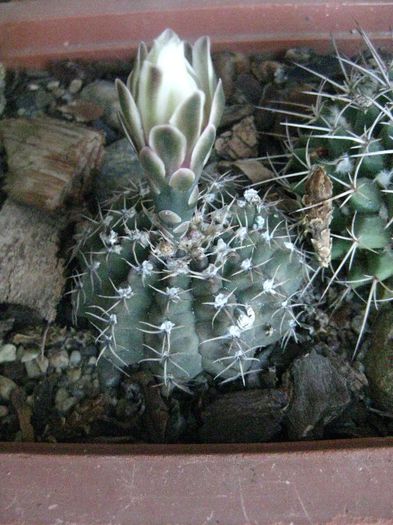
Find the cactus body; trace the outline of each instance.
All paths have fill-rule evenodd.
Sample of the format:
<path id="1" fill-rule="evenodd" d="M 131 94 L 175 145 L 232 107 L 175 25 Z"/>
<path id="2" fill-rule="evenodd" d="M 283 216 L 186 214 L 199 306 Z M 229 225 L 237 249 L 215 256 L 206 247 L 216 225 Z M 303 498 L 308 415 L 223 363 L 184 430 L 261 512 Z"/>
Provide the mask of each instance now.
<path id="1" fill-rule="evenodd" d="M 296 316 L 293 310 L 296 294 L 304 280 L 304 260 L 293 244 L 284 220 L 273 204 L 264 203 L 254 189 L 245 190 L 243 197 L 217 191 L 224 183 L 217 180 L 205 187 L 187 233 L 180 239 L 165 236 L 159 227 L 160 223 L 154 212 L 148 211 L 148 196 L 143 199 L 137 194 L 120 197 L 94 220 L 90 220 L 80 232 L 76 251 L 82 271 L 77 275 L 73 298 L 76 315 L 88 317 L 98 331 L 103 355 L 119 366 L 145 363 L 168 386 L 184 386 L 205 371 L 221 380 L 244 379 L 258 349 L 291 335 L 296 325 Z"/>

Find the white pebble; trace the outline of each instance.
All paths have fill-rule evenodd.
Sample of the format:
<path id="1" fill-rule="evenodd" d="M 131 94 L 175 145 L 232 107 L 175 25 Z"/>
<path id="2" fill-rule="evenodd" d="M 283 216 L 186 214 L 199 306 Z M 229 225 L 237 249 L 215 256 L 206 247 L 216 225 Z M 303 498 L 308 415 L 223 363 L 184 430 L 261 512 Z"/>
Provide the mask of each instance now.
<path id="1" fill-rule="evenodd" d="M 31 407 L 31 409 L 34 405 L 34 396 L 35 398 L 34 394 L 32 394 L 26 397 L 26 401 L 27 405 Z"/>
<path id="2" fill-rule="evenodd" d="M 16 346 L 12 344 L 4 344 L 0 349 L 0 363 L 9 362 L 15 361 L 16 357 Z"/>
<path id="3" fill-rule="evenodd" d="M 49 81 L 46 86 L 48 90 L 52 90 L 56 89 L 60 86 L 60 82 L 57 80 L 51 80 L 53 81 Z"/>
<path id="4" fill-rule="evenodd" d="M 28 377 L 32 379 L 40 377 L 42 373 L 36 361 L 26 361 L 25 364 L 26 374 L 27 372 Z"/>
<path id="5" fill-rule="evenodd" d="M 87 364 L 90 366 L 95 366 L 97 362 L 97 361 L 96 357 L 92 356 L 89 359 Z"/>
<path id="6" fill-rule="evenodd" d="M 40 354 L 40 350 L 38 349 L 24 349 L 23 353 L 21 357 L 21 362 L 24 363 L 35 360 L 39 355 Z"/>
<path id="7" fill-rule="evenodd" d="M 81 87 L 82 89 L 83 82 L 82 80 L 77 78 L 78 79 L 73 79 L 70 84 L 68 89 L 70 93 L 75 94 L 80 91 Z"/>
<path id="8" fill-rule="evenodd" d="M 81 361 L 81 353 L 77 350 L 75 350 L 71 352 L 70 358 L 70 362 L 71 366 L 77 366 Z"/>
<path id="9" fill-rule="evenodd" d="M 4 376 L 0 375 L 0 397 L 7 401 L 10 399 L 11 392 L 17 387 L 16 383 L 10 379 Z"/>

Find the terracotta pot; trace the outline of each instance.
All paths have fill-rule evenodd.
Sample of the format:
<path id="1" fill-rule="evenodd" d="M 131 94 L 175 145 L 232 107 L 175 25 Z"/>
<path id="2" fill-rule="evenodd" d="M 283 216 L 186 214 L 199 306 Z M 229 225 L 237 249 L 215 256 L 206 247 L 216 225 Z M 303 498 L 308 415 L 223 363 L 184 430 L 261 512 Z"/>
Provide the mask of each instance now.
<path id="1" fill-rule="evenodd" d="M 138 445 L 0 444 L 0 524 L 90 524 L 220 524 L 327 523 L 393 523 L 393 438 L 343 441 L 246 445 Z M 141 39 L 150 40 L 166 27 L 171 27 L 185 38 L 192 39 L 202 34 L 211 36 L 216 49 L 280 51 L 296 45 L 309 45 L 326 52 L 333 32 L 343 50 L 354 51 L 360 43 L 354 31 L 358 23 L 368 32 L 375 43 L 391 45 L 391 28 L 393 24 L 393 1 L 328 1 L 308 0 L 294 1 L 220 0 L 82 0 L 26 0 L 0 4 L 0 60 L 10 67 L 41 67 L 52 59 L 79 58 L 124 58 L 131 54 Z"/>
<path id="2" fill-rule="evenodd" d="M 48 59 L 75 58 L 96 59 L 106 57 L 127 58 L 141 40 L 150 40 L 167 27 L 171 27 L 184 38 L 192 39 L 202 34 L 210 35 L 217 49 L 249 50 L 268 49 L 279 51 L 298 45 L 311 45 L 319 51 L 328 49 L 332 32 L 342 48 L 348 51 L 358 49 L 358 40 L 355 29 L 358 24 L 365 28 L 376 43 L 392 42 L 390 30 L 393 24 L 393 2 L 388 0 L 226 0 L 106 0 L 26 0 L 0 4 L 0 60 L 10 67 L 23 66 L 43 66 Z"/>

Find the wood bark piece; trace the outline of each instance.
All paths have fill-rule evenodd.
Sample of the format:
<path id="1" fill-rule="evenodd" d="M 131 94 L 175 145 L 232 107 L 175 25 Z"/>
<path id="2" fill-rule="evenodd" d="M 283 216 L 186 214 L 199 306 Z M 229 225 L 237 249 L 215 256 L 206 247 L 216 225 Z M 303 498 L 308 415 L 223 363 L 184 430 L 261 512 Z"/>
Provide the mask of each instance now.
<path id="1" fill-rule="evenodd" d="M 281 390 L 265 389 L 256 389 L 254 390 L 239 391 L 226 393 L 216 399 L 212 404 L 208 405 L 202 414 L 203 424 L 200 430 L 201 441 L 213 443 L 238 442 L 244 443 L 268 441 L 280 432 L 285 408 L 288 402 L 287 394 Z"/>
<path id="2" fill-rule="evenodd" d="M 3 141 L 7 156 L 8 168 L 6 179 L 6 189 L 11 197 L 20 202 L 31 205 L 50 212 L 66 208 L 71 203 L 76 206 L 81 201 L 91 182 L 92 171 L 100 165 L 102 155 L 104 138 L 102 134 L 79 125 L 47 117 L 40 117 L 31 119 L 22 118 L 5 120 L 0 123 L 0 136 Z"/>
<path id="3" fill-rule="evenodd" d="M 15 203 L 9 199 L 4 204 L 0 212 L 0 303 L 9 303 L 21 305 L 30 308 L 41 317 L 49 321 L 53 321 L 56 315 L 56 308 L 62 294 L 64 283 L 63 261 L 57 257 L 58 248 L 59 220 L 48 216 L 39 210 Z"/>

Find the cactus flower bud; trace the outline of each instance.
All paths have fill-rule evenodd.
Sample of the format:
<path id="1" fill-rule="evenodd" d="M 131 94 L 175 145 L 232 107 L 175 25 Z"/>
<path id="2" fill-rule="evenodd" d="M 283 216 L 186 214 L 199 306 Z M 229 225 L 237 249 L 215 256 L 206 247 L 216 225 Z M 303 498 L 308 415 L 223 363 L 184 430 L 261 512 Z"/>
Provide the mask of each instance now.
<path id="1" fill-rule="evenodd" d="M 191 48 L 172 31 L 167 28 L 154 42 L 149 52 L 144 43 L 140 45 L 134 67 L 127 81 L 127 86 L 118 79 L 116 83 L 121 109 L 119 116 L 125 133 L 137 151 L 151 188 L 155 206 L 159 219 L 163 225 L 178 234 L 184 233 L 194 210 L 198 195 L 197 183 L 204 165 L 207 161 L 216 136 L 216 128 L 221 118 L 224 106 L 224 95 L 221 82 L 216 79 L 210 54 L 210 43 L 207 37 L 199 38 Z"/>

